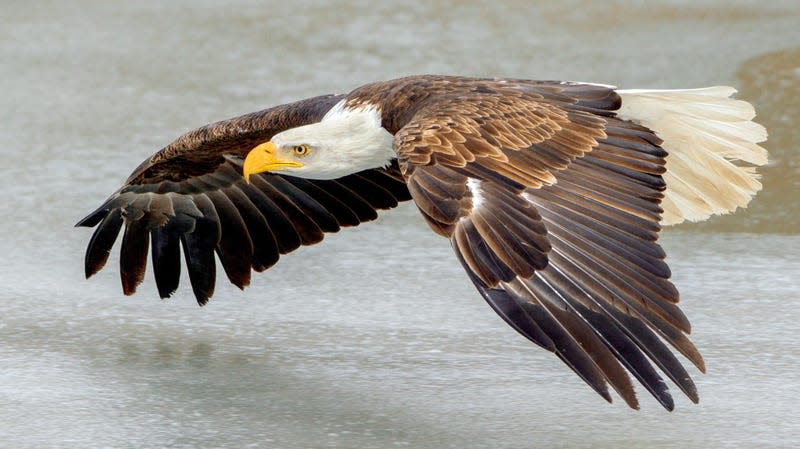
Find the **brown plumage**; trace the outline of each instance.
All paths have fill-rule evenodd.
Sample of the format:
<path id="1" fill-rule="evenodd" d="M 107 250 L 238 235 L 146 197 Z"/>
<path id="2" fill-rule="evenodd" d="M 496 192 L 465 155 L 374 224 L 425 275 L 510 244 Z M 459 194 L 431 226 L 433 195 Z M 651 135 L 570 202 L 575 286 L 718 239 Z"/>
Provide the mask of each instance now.
<path id="1" fill-rule="evenodd" d="M 678 157 L 665 152 L 659 116 L 691 114 L 695 128 L 702 125 L 706 97 L 713 104 L 710 129 L 746 122 L 753 135 L 736 134 L 738 148 L 756 148 L 761 135 L 746 107 L 715 90 L 678 91 L 618 91 L 609 86 L 523 80 L 422 76 L 369 84 L 346 95 L 318 97 L 211 124 L 180 137 L 140 165 L 117 192 L 77 225 L 97 228 L 88 245 L 85 264 L 87 278 L 101 269 L 123 226 L 120 266 L 124 294 L 132 294 L 143 279 L 149 244 L 159 296 L 168 297 L 178 288 L 182 247 L 195 297 L 202 306 L 215 291 L 215 252 L 230 282 L 241 288 L 249 284 L 251 270 L 263 271 L 277 262 L 280 255 L 322 240 L 324 234 L 377 218 L 377 212 L 412 198 L 432 229 L 450 240 L 460 262 L 489 305 L 520 334 L 555 354 L 609 402 L 608 384 L 633 408 L 639 406 L 628 371 L 667 409 L 673 409 L 673 401 L 654 364 L 694 402 L 698 400 L 695 386 L 666 342 L 704 372 L 704 360 L 686 336 L 690 323 L 677 306 L 678 294 L 657 239 L 661 228 L 662 198 L 670 197 L 670 217 L 697 216 L 726 211 L 708 188 L 693 183 L 682 170 L 669 175 L 681 181 L 681 191 L 672 198 L 665 176 L 668 158 L 684 157 L 679 143 L 670 143 Z M 393 137 L 394 161 L 333 179 L 310 179 L 282 174 L 253 174 L 247 184 L 242 177 L 242 162 L 252 149 L 290 128 L 325 122 L 326 113 L 340 107 L 346 110 L 378 110 L 380 126 Z M 744 181 L 736 188 L 740 195 L 756 193 L 753 171 L 713 155 L 727 150 L 713 148 L 702 153 Z M 692 191 L 702 192 L 700 206 L 693 206 L 685 198 Z M 736 158 L 755 163 L 760 158 L 740 151 Z M 647 107 L 626 109 L 626 97 Z"/>

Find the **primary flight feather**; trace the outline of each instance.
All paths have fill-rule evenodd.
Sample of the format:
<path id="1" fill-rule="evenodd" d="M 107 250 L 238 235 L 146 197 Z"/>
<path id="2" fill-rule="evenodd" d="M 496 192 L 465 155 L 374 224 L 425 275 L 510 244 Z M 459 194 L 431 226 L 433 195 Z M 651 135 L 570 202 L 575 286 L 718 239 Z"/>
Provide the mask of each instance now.
<path id="1" fill-rule="evenodd" d="M 629 372 L 669 411 L 674 402 L 656 367 L 693 401 L 698 401 L 696 386 L 667 343 L 704 372 L 704 361 L 688 337 L 690 322 L 677 306 L 679 296 L 657 240 L 661 226 L 700 219 L 744 207 L 761 186 L 754 168 L 767 162 L 767 152 L 757 144 L 767 138 L 764 128 L 751 121 L 755 114 L 751 104 L 729 98 L 735 91 L 727 87 L 680 90 L 619 90 L 610 86 L 564 82 L 434 76 L 416 76 L 365 85 L 348 94 L 316 97 L 211 124 L 185 134 L 142 163 L 119 190 L 77 225 L 96 228 L 84 258 L 87 278 L 102 269 L 122 227 L 120 270 L 124 294 L 132 294 L 143 278 L 149 251 L 160 297 L 169 297 L 179 286 L 181 247 L 195 297 L 202 306 L 214 294 L 216 254 L 230 282 L 243 289 L 249 283 L 252 270 L 263 271 L 276 263 L 281 255 L 322 240 L 324 234 L 377 218 L 377 211 L 412 199 L 434 232 L 449 239 L 459 261 L 484 299 L 516 331 L 555 354 L 609 402 L 609 385 L 633 408 L 639 408 Z"/>

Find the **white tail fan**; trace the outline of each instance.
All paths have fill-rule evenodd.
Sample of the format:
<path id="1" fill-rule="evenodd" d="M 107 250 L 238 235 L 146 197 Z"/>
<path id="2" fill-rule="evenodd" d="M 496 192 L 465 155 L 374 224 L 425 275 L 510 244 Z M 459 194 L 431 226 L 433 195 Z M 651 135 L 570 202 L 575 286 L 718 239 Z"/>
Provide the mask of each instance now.
<path id="1" fill-rule="evenodd" d="M 702 221 L 712 215 L 732 212 L 738 207 L 745 208 L 753 195 L 762 188 L 754 167 L 767 163 L 767 151 L 756 144 L 767 139 L 765 127 L 751 121 L 755 115 L 754 108 L 747 102 L 728 98 L 737 91 L 733 87 L 718 86 L 698 89 L 674 90 L 617 90 L 623 101 L 618 113 L 620 118 L 638 123 L 654 131 L 663 141 L 662 147 L 668 152 L 664 177 L 667 187 L 662 204 L 663 212 L 661 225 L 671 225 L 685 221 Z"/>

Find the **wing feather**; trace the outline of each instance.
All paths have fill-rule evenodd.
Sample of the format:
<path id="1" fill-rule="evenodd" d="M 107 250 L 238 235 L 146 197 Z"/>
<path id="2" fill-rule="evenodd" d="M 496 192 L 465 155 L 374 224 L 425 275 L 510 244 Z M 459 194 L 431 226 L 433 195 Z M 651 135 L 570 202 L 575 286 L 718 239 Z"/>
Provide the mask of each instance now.
<path id="1" fill-rule="evenodd" d="M 302 244 L 307 245 L 320 242 L 323 238 L 325 232 L 335 232 L 339 230 L 339 226 L 334 216 L 310 195 L 285 178 L 274 175 L 267 175 L 271 178 L 269 183 L 273 189 L 264 189 L 274 195 L 270 196 L 281 208 L 290 212 L 290 217 L 293 221 L 300 235 Z"/>
<path id="2" fill-rule="evenodd" d="M 180 239 L 179 234 L 171 232 L 167 227 L 157 227 L 151 231 L 151 250 L 154 276 L 158 291 L 161 298 L 166 298 L 173 294 L 179 285 L 181 267 L 180 262 Z"/>
<path id="3" fill-rule="evenodd" d="M 314 182 L 319 186 L 319 188 L 342 200 L 356 217 L 357 223 L 374 220 L 377 216 L 377 212 L 368 201 L 364 199 L 361 195 L 368 195 L 363 192 L 357 193 L 351 190 L 338 180 L 323 180 Z M 287 177 L 286 181 L 293 184 L 300 182 L 299 178 Z"/>
<path id="4" fill-rule="evenodd" d="M 594 322 L 585 315 L 578 314 L 576 309 L 565 303 L 558 294 L 542 277 L 537 275 L 526 281 L 515 279 L 516 289 L 524 297 L 528 297 L 529 302 L 539 304 L 578 342 L 581 351 L 587 353 L 592 359 L 604 378 L 626 402 L 631 408 L 639 408 L 638 401 L 632 384 L 620 361 L 632 372 L 638 373 L 640 364 L 625 363 L 630 359 L 640 355 L 636 350 L 634 354 L 626 353 L 620 355 L 620 345 L 617 341 L 608 338 L 613 328 L 609 330 L 608 322 Z M 654 380 L 661 379 L 651 370 L 642 376 L 637 376 L 649 389 Z M 645 362 L 644 366 L 650 368 L 649 364 Z M 617 357 L 623 355 L 629 358 Z M 672 405 L 670 400 L 667 404 Z"/>
<path id="5" fill-rule="evenodd" d="M 668 344 L 704 371 L 703 359 L 685 334 L 691 329 L 687 318 L 677 306 L 679 295 L 670 279 L 663 249 L 656 243 L 660 230 L 666 153 L 660 146 L 661 140 L 647 128 L 615 118 L 612 111 L 620 105 L 597 92 L 602 89 L 594 86 L 589 92 L 601 101 L 584 100 L 548 84 L 524 94 L 500 95 L 501 100 L 459 98 L 420 112 L 396 135 L 395 148 L 412 196 L 434 230 L 450 238 L 458 258 L 483 297 L 508 324 L 533 342 L 553 352 L 609 402 L 608 384 L 632 407 L 639 406 L 628 372 L 669 411 L 675 405 L 659 370 L 693 401 L 697 401 L 696 387 Z M 463 105 L 475 100 L 481 107 Z"/>
<path id="6" fill-rule="evenodd" d="M 120 275 L 124 294 L 129 295 L 133 294 L 138 286 L 142 281 L 144 277 L 144 271 L 143 267 L 146 263 L 150 243 L 149 240 L 149 234 L 146 230 L 146 225 L 142 220 L 132 219 L 126 224 L 121 246 L 120 254 Z"/>
<path id="7" fill-rule="evenodd" d="M 600 302 L 591 301 L 591 295 L 572 278 L 565 276 L 558 267 L 553 266 L 538 273 L 559 295 L 567 303 L 609 341 L 616 351 L 620 352 L 620 361 L 633 367 L 643 364 L 647 361 L 630 346 L 631 341 L 652 359 L 682 391 L 694 402 L 698 400 L 696 388 L 688 374 L 679 361 L 657 335 L 643 321 Z M 587 304 L 579 298 L 588 298 L 591 303 Z M 659 386 L 657 394 L 651 391 L 654 395 L 663 393 Z M 619 335 L 620 331 L 624 333 L 628 338 Z"/>
<path id="8" fill-rule="evenodd" d="M 625 311 L 632 309 L 637 310 L 643 309 L 655 314 L 659 318 L 685 332 L 690 332 L 690 326 L 686 317 L 674 303 L 676 299 L 671 297 L 668 292 L 655 292 L 657 296 L 651 297 L 647 295 L 653 293 L 638 277 L 624 273 L 624 269 L 617 267 L 616 262 L 605 254 L 596 255 L 591 253 L 595 246 L 585 244 L 580 240 L 573 237 L 568 229 L 560 226 L 554 221 L 548 219 L 548 227 L 550 239 L 554 245 L 558 242 L 559 252 L 566 258 L 574 261 L 578 264 L 588 273 L 596 279 L 602 280 L 602 286 L 613 295 L 613 303 Z"/>
<path id="9" fill-rule="evenodd" d="M 124 224 L 120 263 L 120 273 L 125 294 L 132 294 L 144 277 L 149 247 L 159 296 L 168 297 L 178 288 L 180 277 L 180 249 L 182 245 L 192 290 L 199 304 L 205 305 L 215 290 L 216 254 L 230 282 L 242 289 L 250 283 L 251 270 L 263 271 L 276 263 L 281 255 L 322 240 L 325 233 L 375 219 L 379 209 L 389 208 L 411 198 L 397 165 L 369 170 L 332 181 L 303 180 L 276 175 L 253 175 L 250 184 L 245 183 L 241 174 L 243 155 L 281 130 L 319 120 L 342 96 L 330 96 L 307 100 L 209 125 L 184 135 L 140 165 L 121 188 L 96 210 L 79 222 L 79 226 L 98 226 L 87 248 L 85 262 L 87 278 L 103 268 L 115 240 Z"/>
<path id="10" fill-rule="evenodd" d="M 373 210 L 378 209 L 389 209 L 398 205 L 398 201 L 387 189 L 365 177 L 358 174 L 352 176 L 343 178 L 338 181 L 343 187 L 348 189 L 362 198 Z"/>
<path id="11" fill-rule="evenodd" d="M 109 211 L 105 210 L 99 211 L 102 213 L 94 213 L 87 217 L 86 223 L 97 226 L 88 244 L 85 259 L 85 276 L 88 278 L 95 274 L 105 266 L 111 251 L 113 245 L 117 238 L 123 223 L 121 209 L 114 209 Z M 101 221 L 96 221 L 99 216 Z"/>
<path id="12" fill-rule="evenodd" d="M 254 256 L 253 243 L 241 214 L 230 198 L 219 190 L 215 190 L 205 193 L 215 208 L 221 225 L 220 238 L 215 251 L 230 282 L 241 289 L 250 284 L 250 262 Z"/>
<path id="13" fill-rule="evenodd" d="M 233 185 L 222 190 L 221 193 L 230 200 L 230 203 L 235 206 L 246 227 L 246 234 L 250 237 L 253 249 L 252 258 L 252 268 L 256 271 L 260 272 L 265 270 L 277 263 L 279 256 L 279 252 L 276 239 L 269 226 L 267 220 L 257 207 L 237 186 Z"/>

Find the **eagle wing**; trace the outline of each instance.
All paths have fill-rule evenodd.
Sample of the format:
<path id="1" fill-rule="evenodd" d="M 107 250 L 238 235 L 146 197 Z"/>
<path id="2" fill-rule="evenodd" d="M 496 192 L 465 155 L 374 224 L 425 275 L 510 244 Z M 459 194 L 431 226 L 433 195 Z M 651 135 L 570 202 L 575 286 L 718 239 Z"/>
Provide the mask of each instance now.
<path id="1" fill-rule="evenodd" d="M 180 256 L 182 246 L 192 288 L 199 304 L 204 305 L 213 294 L 216 275 L 216 254 L 230 282 L 241 288 L 249 284 L 251 270 L 262 271 L 276 263 L 280 255 L 321 241 L 325 233 L 375 219 L 378 210 L 391 208 L 410 197 L 396 164 L 383 169 L 372 169 L 333 180 L 318 181 L 272 174 L 253 175 L 250 185 L 242 179 L 242 162 L 248 151 L 283 130 L 319 120 L 342 96 L 328 96 L 309 99 L 212 124 L 186 134 L 141 164 L 118 191 L 76 226 L 97 227 L 86 249 L 85 272 L 88 278 L 103 268 L 120 231 L 124 227 L 120 255 L 120 273 L 124 294 L 133 294 L 144 276 L 150 246 L 155 280 L 161 298 L 169 297 L 178 287 L 181 268 Z"/>
<path id="2" fill-rule="evenodd" d="M 413 199 L 434 231 L 449 238 L 460 262 L 479 291 L 495 311 L 518 332 L 559 357 L 602 396 L 610 401 L 607 385 L 611 385 L 631 407 L 639 408 L 627 368 L 664 407 L 671 410 L 674 404 L 665 383 L 651 364 L 657 365 L 692 401 L 698 401 L 695 385 L 665 341 L 704 371 L 703 359 L 687 337 L 689 322 L 677 306 L 678 298 L 658 237 L 666 151 L 660 147 L 661 141 L 650 129 L 613 117 L 620 100 L 612 89 L 600 86 L 557 84 L 510 86 L 505 83 L 490 86 L 484 94 L 443 99 L 423 109 L 395 136 L 395 149 Z"/>

